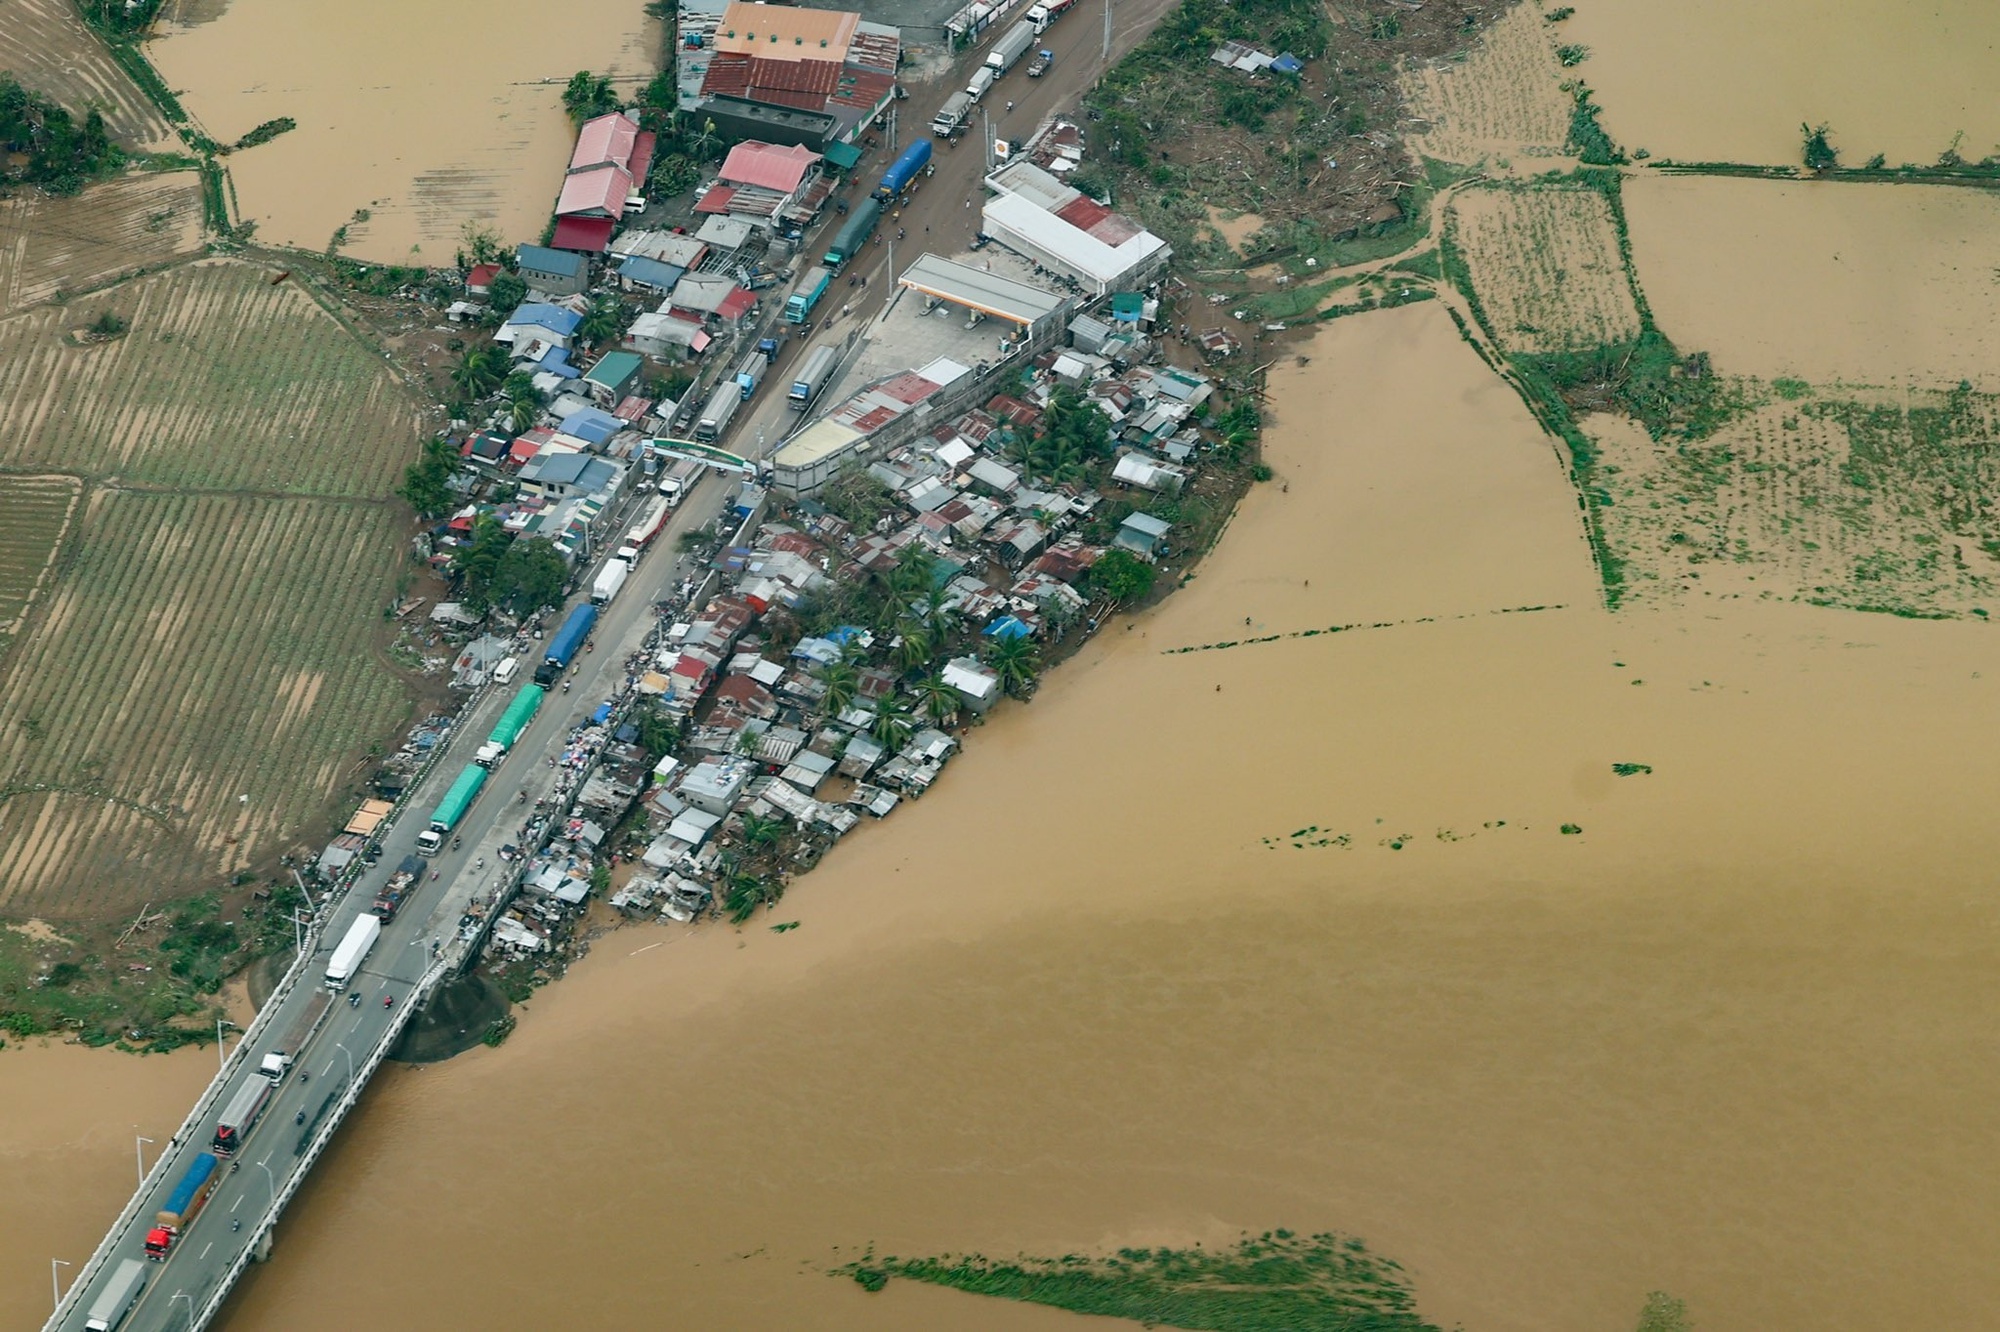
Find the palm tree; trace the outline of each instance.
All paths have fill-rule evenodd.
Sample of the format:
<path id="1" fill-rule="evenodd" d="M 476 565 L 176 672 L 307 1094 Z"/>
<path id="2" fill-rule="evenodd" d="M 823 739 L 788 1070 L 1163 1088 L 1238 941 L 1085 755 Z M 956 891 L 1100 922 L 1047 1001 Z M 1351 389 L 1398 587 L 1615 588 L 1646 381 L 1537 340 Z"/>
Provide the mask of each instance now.
<path id="1" fill-rule="evenodd" d="M 938 562 L 936 556 L 926 547 L 920 544 L 911 544 L 904 552 L 890 579 L 892 589 L 909 596 L 921 595 L 935 585 Z"/>
<path id="2" fill-rule="evenodd" d="M 783 821 L 774 817 L 763 817 L 753 814 L 745 814 L 742 819 L 742 832 L 746 845 L 756 849 L 773 845 L 782 834 L 784 826 Z"/>
<path id="3" fill-rule="evenodd" d="M 870 732 L 873 738 L 887 749 L 893 751 L 901 748 L 915 728 L 908 708 L 893 700 L 884 700 L 879 706 Z"/>
<path id="4" fill-rule="evenodd" d="M 961 704 L 961 698 L 957 691 L 945 681 L 941 672 L 936 672 L 922 680 L 916 687 L 918 700 L 925 714 L 934 722 L 940 725 L 948 724 L 956 716 Z"/>
<path id="5" fill-rule="evenodd" d="M 607 296 L 601 296 L 592 301 L 588 309 L 579 322 L 577 333 L 587 344 L 594 346 L 617 333 L 619 329 L 621 311 L 615 299 Z"/>
<path id="6" fill-rule="evenodd" d="M 451 382 L 468 401 L 480 398 L 498 382 L 500 377 L 495 371 L 489 354 L 489 346 L 467 350 L 451 371 Z"/>
<path id="7" fill-rule="evenodd" d="M 1033 688 L 1039 665 L 1037 648 L 1025 634 L 1012 634 L 991 639 L 986 654 L 987 663 L 996 673 L 1004 690 L 1019 698 Z"/>
<path id="8" fill-rule="evenodd" d="M 827 688 L 822 700 L 823 710 L 828 717 L 836 717 L 847 710 L 856 698 L 858 689 L 858 672 L 845 660 L 828 665 L 820 675 Z"/>
<path id="9" fill-rule="evenodd" d="M 507 423 L 513 433 L 517 435 L 526 431 L 534 425 L 540 410 L 539 404 L 532 397 L 509 397 L 507 401 Z"/>
<path id="10" fill-rule="evenodd" d="M 905 672 L 918 670 L 929 662 L 933 651 L 931 631 L 923 624 L 913 619 L 906 617 L 897 621 L 896 628 L 899 639 L 893 651 L 894 659 Z"/>
<path id="11" fill-rule="evenodd" d="M 776 901 L 776 894 L 772 884 L 766 878 L 746 873 L 737 873 L 729 876 L 724 896 L 724 906 L 728 910 L 732 923 L 741 924 L 748 920 L 758 907 L 768 901 Z"/>

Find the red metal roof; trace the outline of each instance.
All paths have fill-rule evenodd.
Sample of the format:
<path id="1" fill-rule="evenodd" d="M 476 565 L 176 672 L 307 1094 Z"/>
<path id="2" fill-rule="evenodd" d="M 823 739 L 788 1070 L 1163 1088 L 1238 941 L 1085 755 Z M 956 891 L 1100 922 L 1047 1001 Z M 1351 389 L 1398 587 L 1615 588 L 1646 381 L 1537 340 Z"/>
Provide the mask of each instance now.
<path id="1" fill-rule="evenodd" d="M 732 148 L 718 173 L 721 179 L 737 184 L 756 186 L 789 195 L 797 190 L 805 177 L 820 159 L 820 155 L 802 146 L 781 147 L 759 142 L 742 142 Z"/>
<path id="2" fill-rule="evenodd" d="M 913 372 L 906 372 L 895 376 L 881 384 L 877 391 L 907 405 L 914 405 L 940 390 L 940 385 Z"/>
<path id="3" fill-rule="evenodd" d="M 1080 196 L 1056 211 L 1056 215 L 1077 229 L 1088 232 L 1099 222 L 1112 214 L 1110 209 L 1088 197 Z"/>
<path id="4" fill-rule="evenodd" d="M 588 120 L 581 128 L 569 168 L 573 172 L 605 164 L 629 168 L 639 130 L 636 121 L 620 112 L 614 112 Z"/>
<path id="5" fill-rule="evenodd" d="M 553 248 L 585 253 L 602 253 L 607 247 L 616 224 L 612 219 L 604 218 L 562 217 L 557 219 L 552 242 Z"/>
<path id="6" fill-rule="evenodd" d="M 626 167 L 636 193 L 644 189 L 654 154 L 657 137 L 654 133 L 642 130 L 635 137 L 631 155 Z"/>
<path id="7" fill-rule="evenodd" d="M 491 282 L 502 270 L 502 265 L 489 263 L 474 266 L 469 272 L 466 285 L 468 290 L 479 291 L 489 286 Z"/>
<path id="8" fill-rule="evenodd" d="M 823 99 L 833 91 L 842 70 L 839 62 L 816 60 L 791 61 L 761 58 L 752 56 L 750 60 L 749 86 L 762 91 L 816 92 Z"/>
<path id="9" fill-rule="evenodd" d="M 755 294 L 740 286 L 733 289 L 718 306 L 717 315 L 726 320 L 740 319 L 749 313 L 755 305 L 756 299 Z"/>
<path id="10" fill-rule="evenodd" d="M 586 171 L 576 171 L 563 178 L 562 194 L 556 198 L 556 217 L 573 217 L 584 214 L 616 218 L 625 216 L 625 199 L 632 194 L 632 178 L 622 166 L 599 166 Z"/>
<path id="11" fill-rule="evenodd" d="M 699 214 L 723 214 L 728 212 L 730 204 L 737 192 L 732 186 L 718 184 L 711 187 L 696 205 L 694 211 Z"/>
<path id="12" fill-rule="evenodd" d="M 744 96 L 750 88 L 750 58 L 744 55 L 717 51 L 712 57 L 700 90 L 704 97 L 725 96 Z"/>
<path id="13" fill-rule="evenodd" d="M 865 111 L 878 106 L 891 95 L 896 81 L 893 74 L 865 69 L 852 65 L 844 67 L 838 84 L 827 100 L 831 103 Z"/>

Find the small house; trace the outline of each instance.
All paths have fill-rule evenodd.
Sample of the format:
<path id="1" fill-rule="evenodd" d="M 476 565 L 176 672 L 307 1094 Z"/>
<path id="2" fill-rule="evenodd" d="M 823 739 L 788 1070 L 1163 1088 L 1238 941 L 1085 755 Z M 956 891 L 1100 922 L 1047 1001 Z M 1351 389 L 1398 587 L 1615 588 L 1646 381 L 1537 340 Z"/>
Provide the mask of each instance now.
<path id="1" fill-rule="evenodd" d="M 585 389 L 593 399 L 608 408 L 629 394 L 637 386 L 644 359 L 632 351 L 611 351 L 602 356 L 582 380 Z"/>
<path id="2" fill-rule="evenodd" d="M 1119 528 L 1114 544 L 1135 553 L 1148 560 L 1153 560 L 1164 547 L 1164 540 L 1171 526 L 1168 522 L 1148 514 L 1135 512 L 1127 516 Z"/>
<path id="3" fill-rule="evenodd" d="M 522 245 L 518 251 L 518 273 L 531 292 L 557 297 L 579 294 L 588 288 L 588 260 L 581 254 L 533 245 Z"/>
<path id="4" fill-rule="evenodd" d="M 971 656 L 948 660 L 941 672 L 943 681 L 959 695 L 973 712 L 983 714 L 1000 695 L 1000 682 L 998 673 Z"/>

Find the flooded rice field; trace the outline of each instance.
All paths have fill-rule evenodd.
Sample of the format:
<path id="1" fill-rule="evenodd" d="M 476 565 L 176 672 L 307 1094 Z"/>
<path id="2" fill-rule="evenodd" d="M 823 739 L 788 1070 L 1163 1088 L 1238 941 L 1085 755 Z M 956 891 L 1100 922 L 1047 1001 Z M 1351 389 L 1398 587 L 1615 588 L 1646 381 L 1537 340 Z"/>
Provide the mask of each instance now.
<path id="1" fill-rule="evenodd" d="M 1562 42 L 1588 47 L 1589 58 L 1574 69 L 1597 93 L 1606 129 L 1623 145 L 1682 161 L 1728 161 L 1791 165 L 1800 162 L 1800 124 L 1830 124 L 1844 161 L 1858 165 L 1880 152 L 1890 164 L 1932 162 L 1962 133 L 1958 152 L 1975 162 L 2000 146 L 2000 8 L 1981 0 L 1937 0 L 1919 7 L 1877 0 L 1856 4 L 1830 0 L 1779 0 L 1749 5 L 1723 0 L 1590 0 L 1559 26 Z"/>
<path id="2" fill-rule="evenodd" d="M 1192 587 L 1052 676 L 1032 708 L 1005 708 L 922 805 L 855 837 L 750 930 L 623 931 L 539 999 L 508 1046 L 386 1078 L 281 1228 L 277 1260 L 246 1284 L 226 1327 L 638 1325 L 1057 1328 L 1071 1318 L 897 1283 L 876 1297 L 823 1271 L 856 1251 L 1042 1253 L 1232 1238 L 1241 1229 L 1339 1227 L 1410 1267 L 1426 1315 L 1477 1330 L 1628 1327 L 1647 1289 L 1687 1298 L 1705 1330 L 1987 1325 L 2000 1316 L 1991 1069 L 1975 1057 L 2000 1010 L 1986 797 L 1998 776 L 1988 630 L 1786 607 L 1611 616 L 1599 610 L 1571 495 L 1550 449 L 1432 305 L 1330 324 L 1304 365 L 1275 373 L 1274 483 L 1258 488 Z M 1177 653 L 1254 634 L 1276 642 Z"/>
<path id="3" fill-rule="evenodd" d="M 449 264 L 467 220 L 495 226 L 511 242 L 541 235 L 573 145 L 573 131 L 559 103 L 562 86 L 578 68 L 610 74 L 625 88 L 645 81 L 655 69 L 662 29 L 629 0 L 585 0 L 552 23 L 546 8 L 517 0 L 475 4 L 460 0 L 414 7 L 382 0 L 330 6 L 295 0 L 234 0 L 210 21 L 166 29 L 147 51 L 211 137 L 227 144 L 271 118 L 290 116 L 299 128 L 227 159 L 240 216 L 257 223 L 260 240 L 323 250 L 338 227 L 350 226 L 344 253 L 381 262 Z"/>
<path id="4" fill-rule="evenodd" d="M 1624 197 L 1636 266 L 1656 317 L 1679 345 L 1709 351 L 1721 373 L 1805 379 L 1814 383 L 1952 385 L 1963 379 L 1984 390 L 2000 389 L 2000 332 L 1994 305 L 2000 293 L 2000 198 L 1988 191 L 1956 187 L 1655 176 L 1641 173 L 1627 181 Z"/>
<path id="5" fill-rule="evenodd" d="M 353 1326 L 1082 1327 L 1075 1317 L 896 1282 L 875 1296 L 825 1271 L 859 1253 L 1045 1255 L 1228 1239 L 1273 1227 L 1350 1232 L 1408 1268 L 1424 1315 L 1475 1332 L 1630 1328 L 1649 1289 L 1683 1297 L 1703 1332 L 2000 1325 L 1998 1074 L 1985 1054 L 2000 1010 L 2000 905 L 1991 888 L 2000 685 L 1990 626 L 1763 601 L 1768 577 L 1796 596 L 1898 541 L 1949 542 L 1950 497 L 1920 490 L 1864 418 L 1779 393 L 1713 437 L 1745 475 L 1667 476 L 1667 453 L 1629 422 L 1587 422 L 1620 471 L 1614 510 L 1706 487 L 1716 545 L 1765 552 L 1701 596 L 1714 565 L 1633 566 L 1684 594 L 1607 614 L 1560 454 L 1433 303 L 1331 322 L 1271 372 L 1270 482 L 1256 487 L 1190 585 L 1050 675 L 1032 707 L 1004 706 L 923 802 L 857 834 L 751 927 L 620 931 L 535 1001 L 505 1047 L 385 1076 L 279 1229 L 276 1262 L 255 1271 L 221 1325 L 318 1331 Z M 1983 196 L 1909 187 L 1635 179 L 1624 193 L 1640 283 L 1663 330 L 1728 374 L 1920 387 L 1981 378 L 1992 231 Z M 1660 11 L 1619 0 L 1569 20 L 1614 135 L 1674 156 L 1793 161 L 1799 118 L 1833 118 L 1844 143 L 1927 160 L 1984 105 L 1988 16 L 1966 4 L 1905 21 L 1805 5 Z M 50 1198 L 49 1243 L 82 1258 L 125 1189 L 104 1104 L 182 1108 L 204 1068 L 108 1058 L 81 1126 L 0 1114 L 0 1166 L 18 1198 Z M 1507 299 L 1539 331 L 1570 282 L 1603 277 L 1604 217 L 1558 198 L 1495 217 L 1474 257 L 1496 272 L 1545 250 Z M 1546 141 L 1548 116 L 1445 84 L 1467 156 Z M 39 1254 L 16 1253 L 0 1301 L 9 1323 L 39 1313 Z M 0 1107 L 21 1103 L 43 1064 L 76 1052 L 0 1052 Z M 1852 463 L 1885 500 L 1865 515 L 1832 496 Z M 1555 345 L 1628 324 L 1630 306 L 1601 302 Z M 1525 32 L 1487 64 L 1548 73 Z M 1799 497 L 1825 484 L 1824 523 L 1794 526 Z"/>

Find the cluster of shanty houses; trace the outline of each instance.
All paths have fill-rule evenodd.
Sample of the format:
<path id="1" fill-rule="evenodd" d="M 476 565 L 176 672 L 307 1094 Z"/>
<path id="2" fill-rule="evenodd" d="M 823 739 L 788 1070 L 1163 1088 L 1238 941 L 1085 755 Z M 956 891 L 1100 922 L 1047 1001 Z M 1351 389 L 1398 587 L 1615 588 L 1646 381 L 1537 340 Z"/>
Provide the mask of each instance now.
<path id="1" fill-rule="evenodd" d="M 864 814 L 880 817 L 929 788 L 959 744 L 948 730 L 915 719 L 909 734 L 884 745 L 877 723 L 884 706 L 908 706 L 901 671 L 878 662 L 890 647 L 863 626 L 840 626 L 820 635 L 773 640 L 768 612 L 822 598 L 834 584 L 890 571 L 918 547 L 928 553 L 945 610 L 985 638 L 1053 635 L 1058 624 L 1095 624 L 1084 575 L 1104 552 L 1080 531 L 1107 497 L 1082 485 L 1037 486 L 1000 460 L 997 449 L 1038 420 L 1042 407 L 1027 397 L 1001 395 L 870 466 L 898 501 L 896 511 L 863 531 L 809 499 L 758 527 L 748 545 L 724 548 L 714 560 L 724 589 L 668 632 L 638 666 L 636 688 L 682 724 L 680 751 L 657 762 L 640 806 L 649 830 L 641 873 L 613 898 L 621 909 L 685 919 L 711 897 L 731 821 L 746 815 L 785 821 L 811 856 L 853 828 Z M 1124 440 L 1114 474 L 1124 486 L 1175 490 L 1190 477 L 1201 436 L 1189 420 L 1210 392 L 1206 380 L 1186 372 L 1142 367 L 1117 373 L 1103 353 L 1070 350 L 1046 359 L 1030 397 L 1043 399 L 1067 377 L 1084 385 Z M 1003 692 L 997 671 L 970 654 L 944 662 L 939 672 L 966 715 L 984 714 Z M 1135 512 L 1117 529 L 1112 543 L 1153 559 L 1168 535 L 1168 524 Z M 855 663 L 853 698 L 830 714 L 825 670 L 841 660 Z"/>

